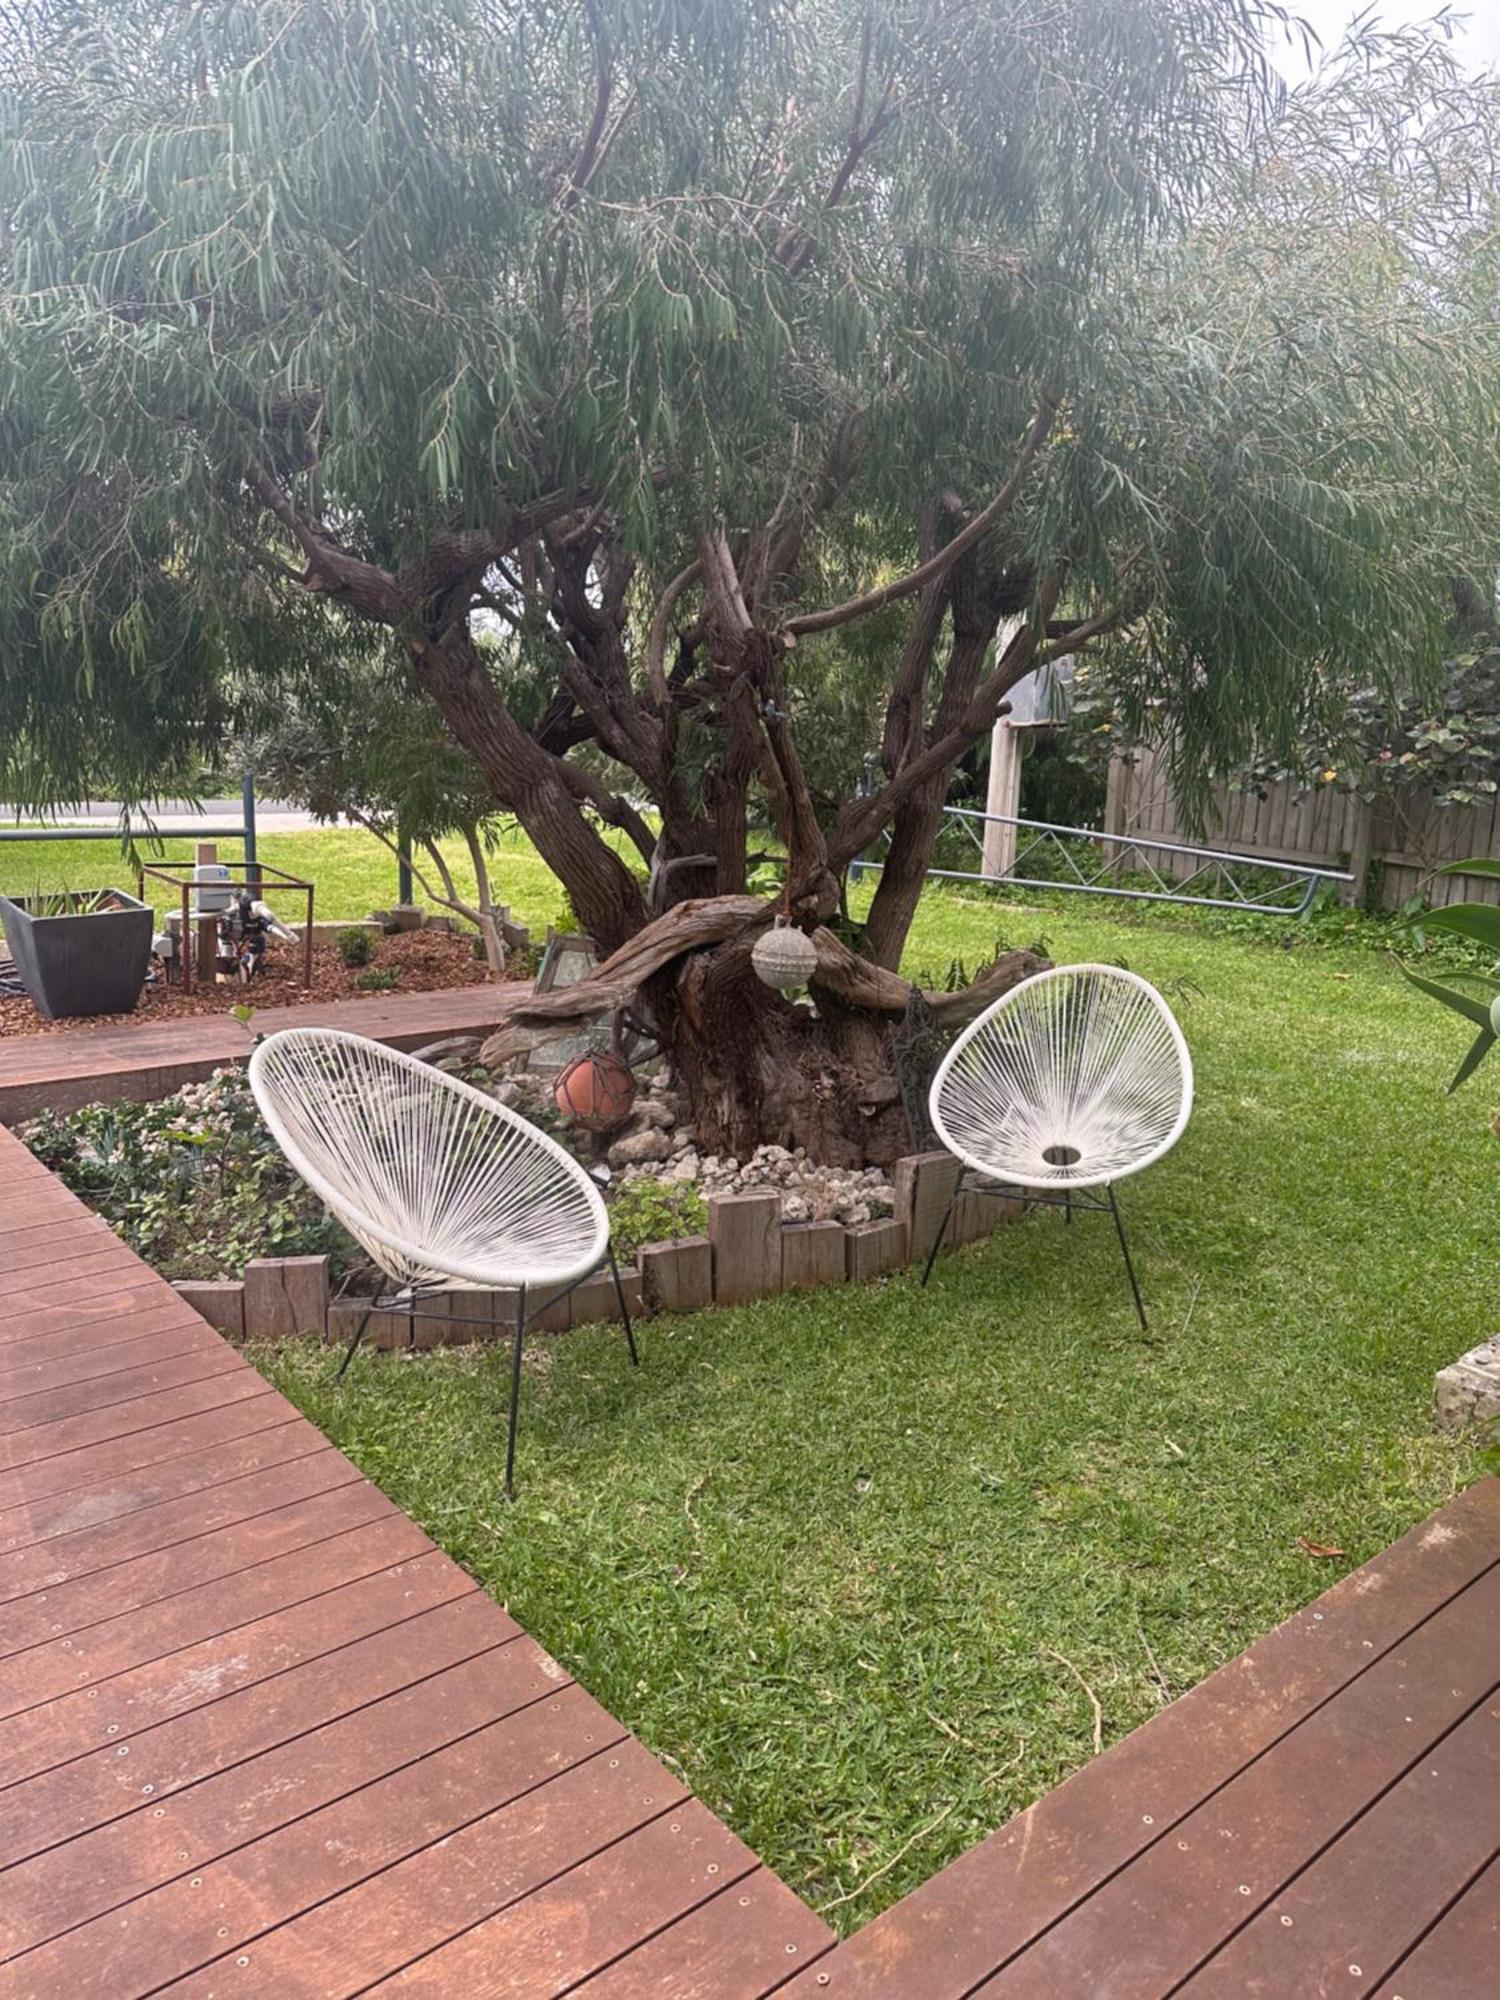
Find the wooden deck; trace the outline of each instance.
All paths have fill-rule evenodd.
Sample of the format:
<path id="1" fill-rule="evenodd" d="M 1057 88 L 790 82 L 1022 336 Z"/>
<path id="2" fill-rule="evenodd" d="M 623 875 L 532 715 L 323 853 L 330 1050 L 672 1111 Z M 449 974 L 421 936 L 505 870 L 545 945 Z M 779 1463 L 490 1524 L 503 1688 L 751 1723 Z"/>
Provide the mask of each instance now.
<path id="1" fill-rule="evenodd" d="M 149 1100 L 168 1095 L 185 1083 L 200 1080 L 224 1063 L 247 1058 L 251 1034 L 227 1014 L 0 1038 L 0 1124 L 14 1124 L 49 1106 L 62 1112 L 87 1103 L 125 1099 Z M 415 1047 L 445 1036 L 485 1033 L 495 1024 L 495 989 L 484 984 L 464 988 L 256 1010 L 250 1032 L 267 1033 L 298 1025 L 340 1026 L 399 1047 Z"/>
<path id="2" fill-rule="evenodd" d="M 768 1994 L 828 1948 L 832 1934 L 736 1838 L 306 1421 L 3 1131 L 0 1138 L 0 1674 L 0 1993 L 5 1996 L 344 1995 L 386 1985 L 416 1994 L 662 1996 L 733 2000 Z"/>
<path id="3" fill-rule="evenodd" d="M 1157 2000 L 1158 1995 L 1477 2000 L 1500 1988 L 1500 1481 L 1480 1484 L 836 1949 L 825 1925 L 182 1301 L 2 1130 L 0 1134 L 0 2000 L 62 1995 L 339 1996 L 395 1988 L 416 1995 L 587 1995 L 593 2000 L 960 2000 Z"/>
<path id="4" fill-rule="evenodd" d="M 1140 2000 L 1381 1996 L 1379 2000 L 1489 2000 L 1500 1988 L 1500 1480 L 1472 1489 L 880 1917 L 787 1988 L 787 2000 L 953 2000 L 982 1993 L 989 2000 Z"/>

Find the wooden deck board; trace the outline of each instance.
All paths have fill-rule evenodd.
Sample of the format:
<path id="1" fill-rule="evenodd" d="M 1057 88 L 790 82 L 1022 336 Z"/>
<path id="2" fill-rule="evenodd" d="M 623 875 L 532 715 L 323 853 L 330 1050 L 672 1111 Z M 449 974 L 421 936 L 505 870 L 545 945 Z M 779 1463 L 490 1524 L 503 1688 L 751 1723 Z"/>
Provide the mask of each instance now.
<path id="1" fill-rule="evenodd" d="M 54 1539 L 102 1531 L 110 1523 L 232 1481 L 269 1466 L 290 1462 L 307 1453 L 328 1448 L 322 1433 L 299 1417 L 289 1416 L 272 1426 L 231 1441 L 160 1460 L 115 1483 L 106 1478 L 100 1484 L 14 1506 L 0 1514 L 0 1552 L 11 1553 Z"/>
<path id="2" fill-rule="evenodd" d="M 134 1744 L 138 1733 L 279 1678 L 297 1666 L 338 1653 L 355 1641 L 402 1626 L 412 1617 L 472 1592 L 474 1585 L 430 1550 L 409 1561 L 397 1563 L 112 1678 L 99 1692 L 83 1689 L 25 1712 L 0 1730 L 0 1785 L 32 1777 L 98 1750 L 114 1755 L 121 1740 Z M 0 1841 L 10 1831 L 0 1824 Z"/>
<path id="3" fill-rule="evenodd" d="M 227 1013 L 0 1038 L 0 1123 L 14 1125 L 46 1108 L 72 1110 L 86 1103 L 161 1097 L 210 1074 L 217 1066 L 246 1060 L 250 1044 L 246 1031 Z M 446 1036 L 489 1032 L 496 1020 L 495 988 L 483 986 L 257 1010 L 252 1027 L 260 1034 L 295 1025 L 339 1026 L 397 1046 L 412 1047 Z"/>
<path id="4" fill-rule="evenodd" d="M 0 1131 L 0 1169 L 16 1182 L 20 1226 L 0 1234 L 0 1996 L 355 1992 L 420 1966 L 427 1991 L 448 1989 L 447 1951 L 478 1985 L 532 1968 L 507 1990 L 540 1991 L 555 1960 L 576 1980 L 610 1969 L 623 1994 L 696 1991 L 713 1966 L 734 1966 L 731 1995 L 759 1996 L 784 1982 L 788 1946 L 810 1955 L 831 1945 L 831 1934 L 526 1634 L 222 1340 L 74 1201 L 12 1137 Z M 745 1903 L 719 1893 L 744 1877 L 757 1885 Z M 639 1947 L 649 1947 L 638 1986 L 628 1970 Z"/>
<path id="5" fill-rule="evenodd" d="M 1255 1930 L 1258 1912 L 1279 1909 L 1278 1893 L 1349 1829 L 1371 1803 L 1433 1760 L 1436 1749 L 1484 1698 L 1495 1670 L 1496 1634 L 1500 1632 L 1500 1567 L 1491 1569 L 1350 1685 L 1246 1767 L 979 1991 L 995 2000 L 1036 2000 L 1064 1989 L 1109 1955 L 1122 1962 L 1110 1990 L 1137 2000 L 1174 1990 L 1248 1921 Z"/>
<path id="6" fill-rule="evenodd" d="M 191 1586 L 263 1560 L 268 1532 L 279 1528 L 281 1542 L 296 1547 L 311 1529 L 313 1516 L 305 1503 L 362 1483 L 359 1474 L 340 1453 L 329 1449 L 126 1519 L 108 1530 L 91 1529 L 69 1538 L 65 1549 L 51 1542 L 0 1559 L 0 1602 L 9 1602 L 0 1625 L 0 1656 L 156 1602 Z"/>
<path id="7" fill-rule="evenodd" d="M 1500 1967 L 1500 1857 L 1493 1861 L 1410 1952 L 1381 1985 L 1375 2000 L 1474 2000 L 1476 1970 Z"/>
<path id="8" fill-rule="evenodd" d="M 212 1331 L 187 1307 L 180 1319 L 121 1340 L 96 1341 L 62 1353 L 48 1354 L 44 1348 L 11 1365 L 0 1365 L 0 1421 L 4 1421 L 10 1405 L 46 1390 L 68 1387 L 118 1375 L 138 1367 L 212 1346 Z M 0 1361 L 10 1361 L 0 1349 Z"/>
<path id="9" fill-rule="evenodd" d="M 959 2000 L 959 1995 L 1078 1992 L 1110 1997 L 1171 1991 L 1172 1979 L 1157 1960 L 1170 1951 L 1158 1884 L 1181 1862 L 1171 1924 L 1190 1922 L 1197 1897 L 1219 1897 L 1217 1938 L 1248 1919 L 1269 1889 L 1250 1869 L 1228 1884 L 1214 1852 L 1218 1807 L 1231 1812 L 1241 1779 L 1247 1808 L 1229 1847 L 1296 1839 L 1283 1820 L 1286 1796 L 1260 1775 L 1294 1767 L 1297 1737 L 1327 1753 L 1311 1762 L 1317 1786 L 1333 1789 L 1343 1728 L 1338 1709 L 1353 1700 L 1350 1723 L 1390 1737 L 1412 1728 L 1403 1662 L 1412 1656 L 1432 1669 L 1434 1648 L 1421 1629 L 1447 1610 L 1441 1632 L 1448 1647 L 1462 1645 L 1471 1678 L 1423 1688 L 1429 1707 L 1428 1741 L 1500 1682 L 1500 1627 L 1492 1578 L 1500 1558 L 1500 1480 L 1476 1486 L 1324 1596 L 877 1919 L 826 1959 L 818 1985 L 799 1979 L 788 1991 L 799 2000 L 826 1993 L 834 2000 Z M 1360 1797 L 1343 1799 L 1346 1824 L 1392 1776 L 1376 1745 Z M 1216 1943 L 1211 1922 L 1196 1934 L 1201 1957 Z M 1283 1870 L 1297 1867 L 1295 1848 L 1283 1853 Z M 1138 1884 L 1148 1919 L 1133 1907 Z"/>
<path id="10" fill-rule="evenodd" d="M 1371 1804 L 1355 1823 L 1206 1964 L 1181 1991 L 1195 2000 L 1224 2000 L 1240 1995 L 1338 1992 L 1367 1997 L 1500 1850 L 1500 1719 L 1488 1701 L 1423 1756 L 1398 1784 Z M 1500 1966 L 1491 1961 L 1487 1973 L 1500 1988 Z M 1474 1966 L 1476 1996 L 1483 1992 L 1481 1967 Z"/>

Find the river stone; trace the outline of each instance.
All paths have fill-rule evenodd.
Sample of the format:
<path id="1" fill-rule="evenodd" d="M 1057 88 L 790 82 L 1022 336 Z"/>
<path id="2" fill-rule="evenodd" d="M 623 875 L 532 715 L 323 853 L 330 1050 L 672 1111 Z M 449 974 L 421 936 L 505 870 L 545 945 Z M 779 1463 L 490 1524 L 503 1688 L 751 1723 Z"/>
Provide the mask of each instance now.
<path id="1" fill-rule="evenodd" d="M 649 1128 L 631 1134 L 615 1142 L 608 1150 L 608 1160 L 611 1167 L 618 1168 L 639 1164 L 661 1162 L 669 1158 L 672 1149 L 666 1133 Z"/>

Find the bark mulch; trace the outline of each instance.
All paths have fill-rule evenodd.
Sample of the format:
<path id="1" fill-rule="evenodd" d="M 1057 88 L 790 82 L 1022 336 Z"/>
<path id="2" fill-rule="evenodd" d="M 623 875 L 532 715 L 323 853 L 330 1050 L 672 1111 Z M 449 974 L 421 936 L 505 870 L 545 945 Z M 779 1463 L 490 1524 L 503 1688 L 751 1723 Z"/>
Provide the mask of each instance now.
<path id="1" fill-rule="evenodd" d="M 388 993 L 359 986 L 360 971 L 378 969 L 399 974 L 389 994 L 437 991 L 487 983 L 486 967 L 474 957 L 469 936 L 417 930 L 377 939 L 369 968 L 347 968 L 332 943 L 314 942 L 312 986 L 302 985 L 303 954 L 300 945 L 272 944 L 254 981 L 196 986 L 190 995 L 175 987 L 147 986 L 134 1013 L 45 1021 L 27 998 L 0 997 L 0 1037 L 86 1030 L 101 1026 L 224 1013 L 243 1003 L 259 1008 L 344 999 L 389 997 Z"/>

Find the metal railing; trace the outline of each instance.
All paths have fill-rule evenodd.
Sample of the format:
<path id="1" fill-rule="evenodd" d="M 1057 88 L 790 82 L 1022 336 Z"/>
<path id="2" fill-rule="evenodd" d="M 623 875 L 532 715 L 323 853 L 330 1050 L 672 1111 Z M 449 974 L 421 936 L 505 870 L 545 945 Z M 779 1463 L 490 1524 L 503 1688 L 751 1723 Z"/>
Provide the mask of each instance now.
<path id="1" fill-rule="evenodd" d="M 1348 883 L 1351 873 L 1157 839 L 989 814 L 968 808 L 948 807 L 944 818 L 962 829 L 981 859 L 979 870 L 930 867 L 928 878 L 978 882 L 990 886 L 1052 890 L 1289 916 L 1304 915 L 1324 882 Z M 984 868 L 984 829 L 990 825 L 1014 829 L 1015 852 L 1008 866 L 998 872 Z M 863 858 L 850 869 L 854 876 L 884 867 L 878 859 Z"/>
<path id="2" fill-rule="evenodd" d="M 121 826 L 118 822 L 97 826 L 88 824 L 0 827 L 0 843 L 33 843 L 111 840 L 121 847 L 127 842 L 159 848 L 169 842 L 227 839 L 243 842 L 244 861 L 253 869 L 258 861 L 256 802 L 253 775 L 243 778 L 241 790 L 243 817 L 240 823 L 216 824 L 196 821 L 180 827 L 161 828 L 153 824 Z"/>

